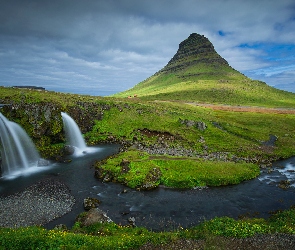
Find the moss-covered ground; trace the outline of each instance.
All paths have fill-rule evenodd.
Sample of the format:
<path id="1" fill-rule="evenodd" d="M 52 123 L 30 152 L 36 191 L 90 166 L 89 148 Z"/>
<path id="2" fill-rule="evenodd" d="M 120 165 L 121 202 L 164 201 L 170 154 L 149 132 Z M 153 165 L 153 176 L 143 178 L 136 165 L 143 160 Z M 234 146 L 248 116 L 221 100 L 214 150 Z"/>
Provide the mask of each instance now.
<path id="1" fill-rule="evenodd" d="M 163 185 L 167 187 L 182 188 L 189 188 L 207 186 L 219 186 L 224 185 L 237 184 L 242 181 L 254 178 L 259 175 L 260 171 L 258 166 L 254 164 L 242 162 L 238 163 L 218 161 L 207 161 L 203 159 L 188 157 L 177 157 L 156 155 L 152 155 L 136 150 L 131 150 L 120 154 L 98 163 L 97 164 L 100 174 L 100 178 L 104 179 L 107 175 L 110 180 L 122 183 L 132 188 L 146 188 L 148 189 Z"/>

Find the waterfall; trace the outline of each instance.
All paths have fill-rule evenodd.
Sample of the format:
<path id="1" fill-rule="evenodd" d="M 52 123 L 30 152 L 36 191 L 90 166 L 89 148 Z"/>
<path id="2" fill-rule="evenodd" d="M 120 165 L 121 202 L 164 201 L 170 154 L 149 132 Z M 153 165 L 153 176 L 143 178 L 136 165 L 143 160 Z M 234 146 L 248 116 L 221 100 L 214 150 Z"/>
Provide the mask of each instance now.
<path id="1" fill-rule="evenodd" d="M 0 146 L 1 156 L 2 160 L 1 167 L 2 176 L 8 176 L 14 174 L 18 172 L 23 172 L 34 166 L 36 167 L 40 158 L 38 153 L 33 143 L 29 137 L 23 129 L 16 123 L 10 121 L 4 116 L 0 112 L 0 140 L 1 144 Z"/>
<path id="2" fill-rule="evenodd" d="M 66 136 L 67 144 L 74 147 L 78 148 L 79 151 L 85 151 L 87 148 L 86 144 L 79 128 L 75 121 L 67 114 L 63 112 L 61 112 L 62 117 L 64 126 L 64 131 Z"/>

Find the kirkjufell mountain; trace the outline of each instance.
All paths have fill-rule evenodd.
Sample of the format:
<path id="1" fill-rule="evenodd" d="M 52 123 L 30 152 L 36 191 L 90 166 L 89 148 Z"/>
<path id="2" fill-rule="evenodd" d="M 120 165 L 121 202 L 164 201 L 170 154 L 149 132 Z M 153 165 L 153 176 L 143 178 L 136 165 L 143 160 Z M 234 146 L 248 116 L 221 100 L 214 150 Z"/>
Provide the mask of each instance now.
<path id="1" fill-rule="evenodd" d="M 155 74 L 166 74 L 173 73 L 182 78 L 192 76 L 199 76 L 202 74 L 216 74 L 225 73 L 228 71 L 232 70 L 227 61 L 218 54 L 215 50 L 213 45 L 205 36 L 193 33 L 185 40 L 179 44 L 179 48 L 177 52 L 164 68 Z"/>
<path id="2" fill-rule="evenodd" d="M 169 100 L 212 103 L 234 104 L 263 105 L 269 98 L 278 99 L 278 106 L 281 106 L 280 99 L 285 99 L 294 98 L 295 94 L 273 88 L 262 81 L 253 80 L 244 75 L 230 66 L 227 61 L 218 54 L 214 48 L 213 44 L 204 36 L 193 32 L 189 37 L 180 43 L 177 52 L 167 64 L 166 66 L 147 79 L 139 83 L 129 90 L 113 95 L 119 97 L 136 97 L 144 99 L 155 100 Z"/>

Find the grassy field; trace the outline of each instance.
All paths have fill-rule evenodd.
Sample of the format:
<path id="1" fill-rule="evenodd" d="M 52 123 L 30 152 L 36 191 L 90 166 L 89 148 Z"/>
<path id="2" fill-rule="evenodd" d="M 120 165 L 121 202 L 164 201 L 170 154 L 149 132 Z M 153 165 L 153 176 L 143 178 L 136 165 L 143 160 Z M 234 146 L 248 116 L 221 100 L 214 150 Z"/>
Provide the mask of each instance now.
<path id="1" fill-rule="evenodd" d="M 239 112 L 220 110 L 187 104 L 189 100 L 181 101 L 172 100 L 158 101 L 147 98 L 125 98 L 84 96 L 59 93 L 7 88 L 0 87 L 0 102 L 18 105 L 34 104 L 38 106 L 47 103 L 58 106 L 63 111 L 69 111 L 71 107 L 79 107 L 83 109 L 86 103 L 93 103 L 102 104 L 95 111 L 103 113 L 102 119 L 94 121 L 94 125 L 84 136 L 89 145 L 110 141 L 123 142 L 128 142 L 124 152 L 97 164 L 97 167 L 112 174 L 113 180 L 134 188 L 163 186 L 189 188 L 197 186 L 213 186 L 233 184 L 258 176 L 260 164 L 268 164 L 273 160 L 293 156 L 295 151 L 295 115 L 286 113 L 282 114 L 277 113 Z M 292 209 L 276 214 L 268 220 L 260 219 L 252 219 L 234 220 L 230 218 L 216 218 L 193 228 L 179 229 L 172 232 L 150 232 L 146 229 L 140 228 L 121 227 L 114 224 L 100 224 L 85 228 L 77 224 L 71 229 L 65 231 L 59 230 L 46 230 L 41 227 L 36 227 L 13 229 L 0 228 L 0 240 L 2 249 L 26 249 L 125 249 L 136 248 L 148 242 L 157 245 L 175 242 L 181 239 L 204 239 L 207 249 L 214 249 L 222 237 L 249 237 L 255 234 L 265 234 L 278 232 L 291 234 L 295 233 L 294 210 Z M 174 156 L 153 154 L 133 149 L 140 144 L 146 148 L 158 146 L 167 149 L 181 149 L 193 152 L 193 156 Z M 294 108 L 288 94 L 280 99 L 281 107 Z M 270 107 L 280 106 L 277 98 L 270 99 L 267 104 L 260 102 L 259 106 Z M 226 160 L 204 159 L 204 156 L 217 154 L 226 155 Z M 270 135 L 275 135 L 277 139 L 274 145 L 268 146 L 263 142 L 268 141 Z M 204 130 L 195 125 L 200 122 L 206 125 Z M 248 105 L 250 103 L 243 103 L 241 99 L 239 104 Z M 52 143 L 51 148 L 60 147 Z"/>

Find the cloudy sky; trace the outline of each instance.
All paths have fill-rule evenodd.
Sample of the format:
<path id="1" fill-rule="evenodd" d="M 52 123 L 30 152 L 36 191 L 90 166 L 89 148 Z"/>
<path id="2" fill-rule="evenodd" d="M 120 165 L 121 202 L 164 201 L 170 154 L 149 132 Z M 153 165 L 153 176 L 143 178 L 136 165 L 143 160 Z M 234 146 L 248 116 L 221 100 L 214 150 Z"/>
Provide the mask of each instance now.
<path id="1" fill-rule="evenodd" d="M 228 61 L 231 66 L 253 79 L 261 80 L 277 88 L 295 92 L 295 0 L 153 0 L 0 0 L 0 86 L 29 85 L 42 86 L 49 90 L 96 95 L 106 95 L 128 89 L 163 68 L 177 51 L 179 43 L 185 39 L 192 33 L 198 33 L 206 36 L 213 44 L 217 52 Z"/>

